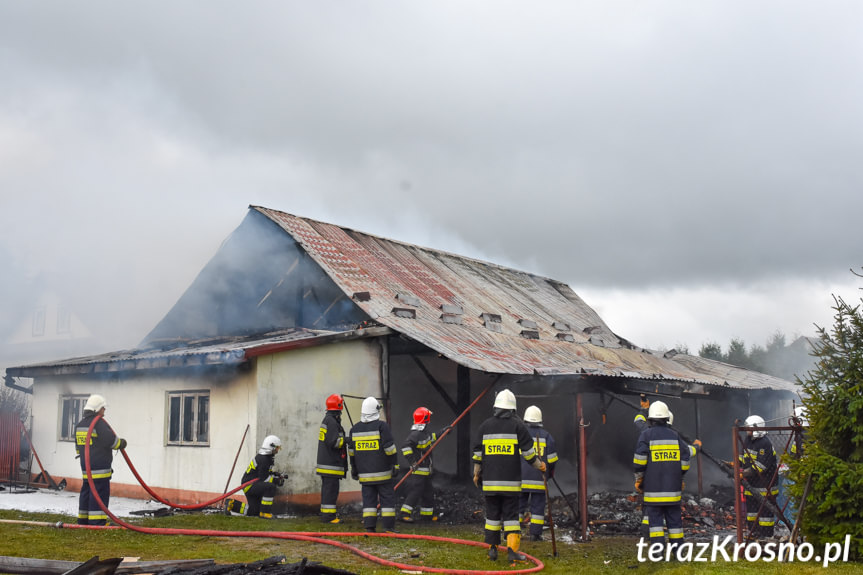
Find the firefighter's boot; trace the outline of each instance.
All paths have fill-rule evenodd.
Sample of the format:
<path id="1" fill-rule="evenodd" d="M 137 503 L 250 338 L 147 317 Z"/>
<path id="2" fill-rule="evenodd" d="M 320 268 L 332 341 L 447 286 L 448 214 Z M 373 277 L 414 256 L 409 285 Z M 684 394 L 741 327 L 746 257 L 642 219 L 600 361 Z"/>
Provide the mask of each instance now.
<path id="1" fill-rule="evenodd" d="M 488 556 L 490 560 L 495 561 L 498 559 L 498 550 L 496 545 L 491 545 L 488 550 Z"/>
<path id="2" fill-rule="evenodd" d="M 518 562 L 527 562 L 527 557 L 523 554 L 519 552 L 521 536 L 520 533 L 511 533 L 507 535 L 508 554 L 507 557 L 509 561 L 513 563 Z"/>
<path id="3" fill-rule="evenodd" d="M 238 500 L 232 499 L 227 499 L 224 511 L 226 515 L 230 516 L 233 515 L 245 515 L 246 511 L 246 503 Z"/>

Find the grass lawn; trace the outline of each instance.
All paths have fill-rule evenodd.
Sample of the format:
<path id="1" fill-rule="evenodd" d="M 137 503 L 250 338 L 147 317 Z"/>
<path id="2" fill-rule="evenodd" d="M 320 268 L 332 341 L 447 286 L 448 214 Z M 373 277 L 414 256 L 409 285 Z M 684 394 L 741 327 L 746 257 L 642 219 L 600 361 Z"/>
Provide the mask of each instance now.
<path id="1" fill-rule="evenodd" d="M 275 555 L 285 555 L 290 563 L 303 558 L 362 574 L 383 573 L 400 573 L 397 569 L 380 566 L 350 552 L 329 545 L 267 538 L 211 537 L 192 535 L 148 535 L 126 530 L 91 531 L 18 524 L 1 524 L 0 555 L 52 559 L 83 561 L 97 554 L 101 558 L 132 556 L 148 561 L 157 560 L 211 558 L 220 563 L 252 562 Z M 553 558 L 551 541 L 535 543 L 524 540 L 522 550 L 542 560 L 547 567 L 541 572 L 550 574 L 677 573 L 751 573 L 756 574 L 863 573 L 863 563 L 833 563 L 825 570 L 820 563 L 733 562 L 699 563 L 654 563 L 638 561 L 635 537 L 598 537 L 588 543 L 558 543 L 559 557 Z M 337 539 L 377 556 L 402 563 L 458 569 L 492 570 L 509 568 L 506 561 L 490 562 L 479 547 L 428 541 L 357 537 Z M 310 532 L 331 531 L 353 532 L 362 530 L 359 518 L 348 518 L 341 524 L 323 529 L 317 518 L 267 519 L 228 517 L 218 514 L 184 513 L 173 516 L 135 520 L 135 524 L 150 527 L 243 531 L 263 531 Z M 416 525 L 407 526 L 399 524 L 400 532 L 482 541 L 482 526 Z M 0 510 L 0 519 L 11 520 L 74 523 L 74 517 Z"/>

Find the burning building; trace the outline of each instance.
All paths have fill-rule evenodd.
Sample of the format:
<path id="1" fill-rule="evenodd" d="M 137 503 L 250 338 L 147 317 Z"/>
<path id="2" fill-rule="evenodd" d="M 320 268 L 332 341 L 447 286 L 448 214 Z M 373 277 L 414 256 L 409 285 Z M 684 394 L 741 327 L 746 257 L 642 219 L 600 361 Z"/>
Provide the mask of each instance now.
<path id="1" fill-rule="evenodd" d="M 233 463 L 249 461 L 262 437 L 274 433 L 283 439 L 283 450 L 276 462 L 290 475 L 281 495 L 294 504 L 318 505 L 319 483 L 314 473 L 318 425 L 329 393 L 346 395 L 345 427 L 358 419 L 361 398 L 371 395 L 385 399 L 386 413 L 398 441 L 408 434 L 413 410 L 421 404 L 433 410 L 432 426 L 445 426 L 465 411 L 481 393 L 490 392 L 460 419 L 452 434 L 435 451 L 436 470 L 462 479 L 468 478 L 472 432 L 491 411 L 492 390 L 508 387 L 519 397 L 519 412 L 532 403 L 542 408 L 546 427 L 557 437 L 560 460 L 557 478 L 564 486 L 631 488 L 631 463 L 636 434 L 632 421 L 641 395 L 663 398 L 675 413 L 675 426 L 725 459 L 730 458 L 732 421 L 756 411 L 767 419 L 790 412 L 796 385 L 775 377 L 685 354 L 646 350 L 615 334 L 571 288 L 559 281 L 481 261 L 393 240 L 252 205 L 247 215 L 173 307 L 136 349 L 8 368 L 6 382 L 33 393 L 33 442 L 44 465 L 74 488 L 82 482 L 74 452 L 74 428 L 87 395 L 98 392 L 108 399 L 107 421 L 130 442 L 127 451 L 147 483 L 179 502 L 200 502 L 222 493 Z M 118 495 L 147 497 L 125 465 L 117 464 L 112 489 Z M 360 485 L 348 479 L 342 490 L 345 499 L 357 496 Z"/>

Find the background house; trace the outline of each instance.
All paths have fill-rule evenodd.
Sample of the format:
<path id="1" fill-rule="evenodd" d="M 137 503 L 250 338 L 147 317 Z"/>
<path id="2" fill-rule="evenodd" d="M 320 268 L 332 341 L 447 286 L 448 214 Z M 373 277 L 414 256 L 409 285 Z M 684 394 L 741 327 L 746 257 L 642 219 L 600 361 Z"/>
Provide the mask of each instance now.
<path id="1" fill-rule="evenodd" d="M 320 482 L 314 474 L 317 432 L 326 396 L 336 392 L 348 396 L 343 424 L 358 420 L 360 400 L 369 394 L 382 398 L 398 441 L 407 436 L 413 410 L 422 404 L 433 410 L 432 427 L 449 425 L 480 393 L 487 393 L 434 452 L 438 471 L 467 479 L 473 430 L 490 414 L 494 390 L 509 386 L 519 398 L 519 413 L 532 403 L 543 409 L 547 428 L 557 437 L 562 460 L 557 477 L 566 489 L 576 484 L 579 454 L 587 453 L 587 483 L 593 487 L 631 487 L 631 456 L 636 436 L 631 405 L 642 394 L 667 401 L 675 415 L 675 425 L 725 459 L 730 458 L 730 425 L 754 411 L 768 419 L 788 417 L 797 387 L 788 381 L 694 356 L 643 349 L 614 333 L 568 286 L 558 281 L 465 257 L 395 241 L 253 205 L 247 215 L 173 307 L 136 349 L 8 368 L 7 381 L 23 387 L 32 378 L 35 445 L 45 466 L 56 476 L 67 477 L 72 489 L 80 483 L 71 430 L 89 393 L 102 393 L 108 400 L 107 420 L 129 443 L 127 450 L 142 478 L 177 502 L 203 501 L 224 491 L 232 465 L 238 456 L 232 487 L 263 437 L 272 433 L 282 438 L 284 448 L 276 463 L 291 476 L 281 495 L 292 503 L 317 505 Z M 124 463 L 115 463 L 114 493 L 145 496 Z M 349 479 L 342 489 L 346 497 L 355 496 L 359 485 Z M 717 475 L 705 467 L 707 483 Z"/>

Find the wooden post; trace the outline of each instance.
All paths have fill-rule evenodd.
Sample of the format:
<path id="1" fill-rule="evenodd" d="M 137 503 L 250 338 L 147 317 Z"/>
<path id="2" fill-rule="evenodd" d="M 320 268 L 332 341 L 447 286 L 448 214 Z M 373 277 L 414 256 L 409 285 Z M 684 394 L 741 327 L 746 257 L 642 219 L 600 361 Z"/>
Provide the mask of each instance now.
<path id="1" fill-rule="evenodd" d="M 579 493 L 579 507 L 581 523 L 581 533 L 583 542 L 588 540 L 587 487 L 587 457 L 586 438 L 582 404 L 582 394 L 576 394 L 576 417 L 578 428 L 579 462 L 578 473 L 579 479 L 578 483 Z"/>
<path id="2" fill-rule="evenodd" d="M 465 480 L 472 476 L 471 470 L 471 417 L 468 411 L 462 418 L 458 424 L 457 445 L 457 478 L 460 480 Z M 470 369 L 464 366 L 458 364 L 457 369 L 457 403 L 459 411 L 463 411 L 467 409 L 471 402 L 470 383 Z"/>

